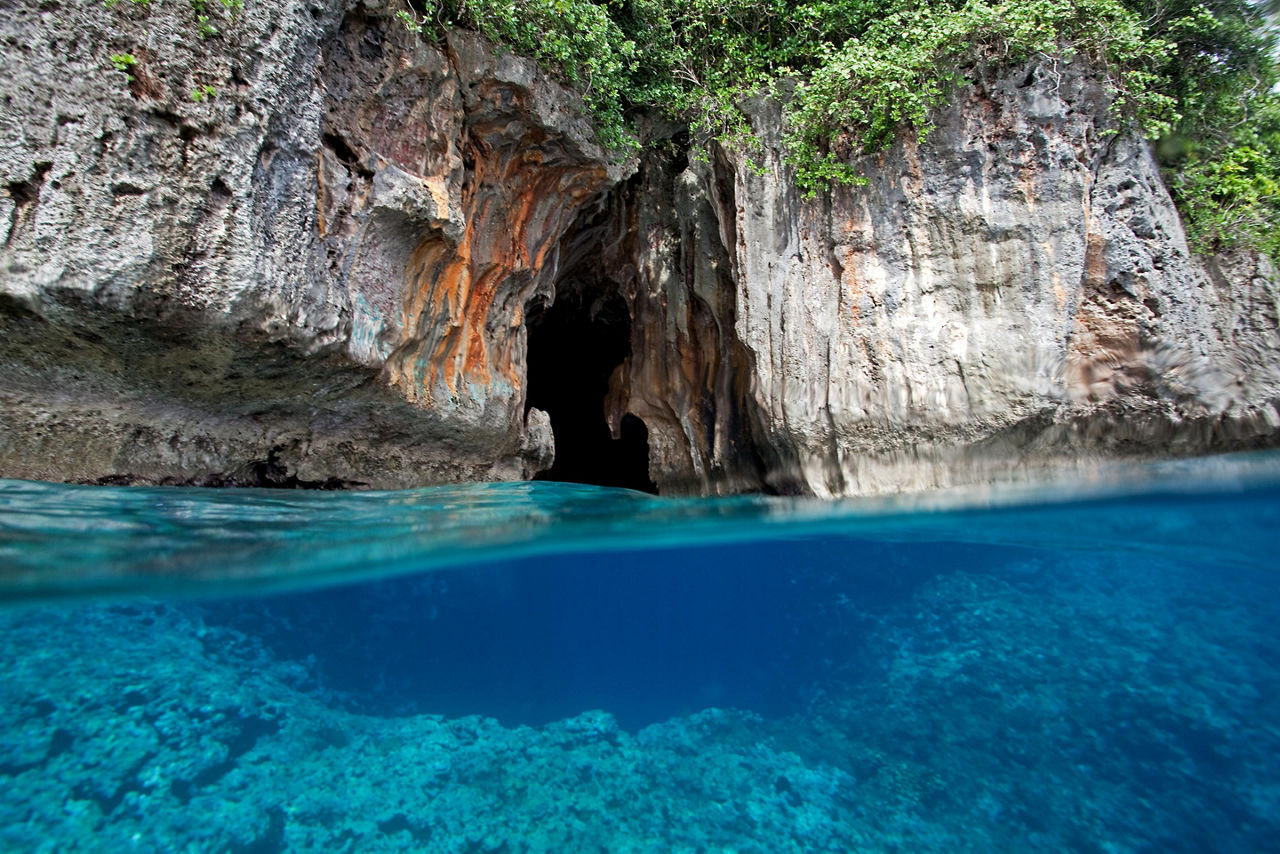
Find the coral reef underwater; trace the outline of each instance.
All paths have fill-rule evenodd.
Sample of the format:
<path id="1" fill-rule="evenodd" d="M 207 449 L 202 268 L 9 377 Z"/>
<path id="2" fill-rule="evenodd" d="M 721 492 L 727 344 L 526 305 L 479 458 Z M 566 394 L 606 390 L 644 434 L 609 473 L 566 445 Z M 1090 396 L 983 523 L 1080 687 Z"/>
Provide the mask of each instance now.
<path id="1" fill-rule="evenodd" d="M 418 577 L 319 592 L 225 602 L 141 600 L 9 608 L 0 617 L 0 849 L 16 851 L 361 851 L 519 852 L 544 851 L 1265 851 L 1280 833 L 1280 612 L 1274 574 L 1264 567 L 1186 561 L 1157 553 L 1084 548 L 1071 552 L 988 546 L 955 549 L 902 544 L 863 549 L 836 542 L 776 544 L 767 570 L 797 592 L 783 603 L 794 642 L 761 670 L 782 673 L 802 656 L 810 668 L 771 709 L 708 707 L 623 727 L 627 709 L 589 709 L 555 720 L 530 723 L 484 716 L 431 714 L 432 698 L 379 700 L 373 684 L 402 677 L 392 652 L 415 639 L 394 627 L 373 641 L 368 629 L 389 598 L 429 625 L 432 608 L 467 612 L 500 575 L 531 571 L 500 567 L 469 590 L 460 569 L 449 592 Z M 747 550 L 721 547 L 663 557 L 674 573 L 741 561 Z M 647 582 L 638 571 L 616 581 L 626 598 Z M 592 603 L 584 600 L 545 614 L 549 624 Z M 339 677 L 338 661 L 362 671 L 364 680 Z M 753 629 L 748 612 L 737 629 L 748 645 Z M 343 607 L 325 623 L 325 597 Z M 606 559 L 589 553 L 575 558 L 581 566 Z M 721 696 L 744 702 L 731 684 Z"/>

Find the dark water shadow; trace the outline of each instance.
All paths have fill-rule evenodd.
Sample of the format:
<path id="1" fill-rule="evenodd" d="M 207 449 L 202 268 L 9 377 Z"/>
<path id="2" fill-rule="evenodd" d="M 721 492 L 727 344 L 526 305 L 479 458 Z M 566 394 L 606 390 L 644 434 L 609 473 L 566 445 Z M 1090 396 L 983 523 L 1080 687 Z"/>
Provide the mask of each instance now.
<path id="1" fill-rule="evenodd" d="M 902 545 L 830 537 L 617 554 L 587 553 L 533 558 L 303 593 L 205 603 L 205 619 L 260 637 L 280 659 L 313 660 L 323 685 L 362 711 L 380 714 L 491 715 L 507 725 L 537 725 L 599 708 L 610 712 L 629 730 L 710 707 L 746 709 L 771 718 L 803 711 L 830 678 L 854 679 L 869 663 L 860 661 L 862 640 L 879 615 L 909 599 L 916 587 L 939 574 L 991 560 L 992 548 L 930 543 Z"/>

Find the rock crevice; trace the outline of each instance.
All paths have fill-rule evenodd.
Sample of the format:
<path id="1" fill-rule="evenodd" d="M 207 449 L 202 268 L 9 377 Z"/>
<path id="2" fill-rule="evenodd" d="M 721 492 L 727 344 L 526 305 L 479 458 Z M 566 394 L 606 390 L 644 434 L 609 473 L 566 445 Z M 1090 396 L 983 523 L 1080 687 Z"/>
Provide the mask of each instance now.
<path id="1" fill-rule="evenodd" d="M 179 10 L 161 7 L 125 16 L 89 3 L 75 4 L 74 23 L 89 35 L 67 47 L 61 24 L 32 9 L 7 18 L 6 67 L 25 69 L 6 83 L 11 105 L 46 78 L 48 94 L 4 129 L 5 240 L 1 359 L 14 378 L 0 393 L 0 467 L 7 476 L 139 482 L 258 483 L 265 465 L 289 482 L 343 482 L 395 487 L 442 481 L 525 478 L 550 465 L 553 451 L 543 414 L 524 412 L 525 304 L 549 288 L 549 257 L 581 207 L 627 170 L 598 149 L 576 93 L 470 33 L 454 33 L 437 46 L 405 31 L 386 2 L 309 4 L 276 0 L 252 5 L 213 46 L 187 32 Z M 98 62 L 120 41 L 145 38 L 154 46 L 135 71 L 148 84 L 87 95 L 89 84 L 64 69 Z M 222 80 L 215 97 L 196 102 L 187 97 L 194 80 Z"/>
<path id="2" fill-rule="evenodd" d="M 706 159 L 691 158 L 683 129 L 643 119 L 647 148 L 626 163 L 598 146 L 577 94 L 533 64 L 460 31 L 432 44 L 402 27 L 389 0 L 260 0 L 215 38 L 199 39 L 177 5 L 115 10 L 84 0 L 49 10 L 6 3 L 0 146 L 0 368 L 0 475 L 112 482 L 408 486 L 461 480 L 530 478 L 540 471 L 675 493 L 781 492 L 838 495 L 971 483 L 1124 455 L 1191 453 L 1273 444 L 1280 430 L 1280 294 L 1270 262 L 1253 256 L 1194 257 L 1146 145 L 1108 117 L 1106 89 L 1082 66 L 1027 66 L 977 81 L 937 114 L 934 134 L 858 160 L 867 184 L 803 200 L 781 156 L 781 106 L 765 99 L 749 105 L 764 159 L 713 147 Z M 581 336 L 585 378 L 530 369 L 530 335 L 561 338 L 540 355 L 572 367 L 573 336 Z M 112 53 L 135 50 L 134 81 L 101 82 Z M 557 439 L 568 462 L 553 470 Z"/>
<path id="3" fill-rule="evenodd" d="M 643 413 L 656 451 L 654 479 L 669 492 L 756 489 L 835 495 L 931 488 L 1033 475 L 1049 467 L 1088 466 L 1111 457 L 1201 453 L 1274 444 L 1279 396 L 1276 274 L 1265 259 L 1243 255 L 1206 259 L 1192 254 L 1148 147 L 1109 119 L 1106 89 L 1083 66 L 1059 67 L 1052 76 L 1034 64 L 979 81 L 935 117 L 938 127 L 924 144 L 909 139 L 859 162 L 868 183 L 809 201 L 798 197 L 781 157 L 780 106 L 763 100 L 750 108 L 765 149 L 763 164 L 726 150 L 671 175 L 646 169 L 630 203 L 635 236 L 657 218 L 652 247 L 639 238 L 629 250 L 644 285 L 628 291 L 638 318 L 636 352 L 613 403 L 616 412 Z M 721 343 L 710 377 L 669 367 L 672 356 L 700 366 L 710 329 Z M 732 418 L 699 422 L 693 412 L 734 413 Z"/>

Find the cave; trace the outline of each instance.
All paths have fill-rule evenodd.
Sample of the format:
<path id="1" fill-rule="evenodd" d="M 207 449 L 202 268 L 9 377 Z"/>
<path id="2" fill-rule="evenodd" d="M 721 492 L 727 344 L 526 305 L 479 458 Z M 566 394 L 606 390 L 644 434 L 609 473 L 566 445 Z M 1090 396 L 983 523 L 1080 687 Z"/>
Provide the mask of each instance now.
<path id="1" fill-rule="evenodd" d="M 537 475 L 536 479 L 632 489 L 656 494 L 657 489 L 648 472 L 648 429 L 638 417 L 627 413 L 620 425 L 620 438 L 613 438 L 605 416 L 605 401 L 612 373 L 630 354 L 631 319 L 626 303 L 614 289 L 581 286 L 563 288 L 551 305 L 531 305 L 528 312 L 527 408 L 538 408 L 549 415 L 555 438 L 555 460 L 552 468 Z"/>

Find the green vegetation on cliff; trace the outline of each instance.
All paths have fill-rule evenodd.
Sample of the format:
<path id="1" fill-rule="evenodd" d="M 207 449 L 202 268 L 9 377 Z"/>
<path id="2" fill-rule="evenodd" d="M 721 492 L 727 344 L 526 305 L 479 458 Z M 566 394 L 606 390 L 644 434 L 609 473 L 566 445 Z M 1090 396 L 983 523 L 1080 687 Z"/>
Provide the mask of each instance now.
<path id="1" fill-rule="evenodd" d="M 901 133 L 928 134 L 931 111 L 960 86 L 989 70 L 1041 56 L 1060 61 L 1083 55 L 1113 89 L 1116 113 L 1156 141 L 1168 183 L 1199 246 L 1212 249 L 1241 242 L 1280 255 L 1280 111 L 1273 35 L 1259 9 L 1245 0 L 736 0 L 414 0 L 415 12 L 404 19 L 427 32 L 457 25 L 467 26 L 538 60 L 582 88 L 604 142 L 617 148 L 631 144 L 628 117 L 634 110 L 657 109 L 689 123 L 696 137 L 751 147 L 755 139 L 740 106 L 744 99 L 795 82 L 788 104 L 787 156 L 800 187 L 812 195 L 833 182 L 857 182 L 853 155 L 886 147 Z"/>
<path id="2" fill-rule="evenodd" d="M 469 27 L 538 61 L 580 88 L 604 142 L 615 149 L 635 145 L 629 118 L 636 110 L 659 110 L 689 124 L 698 144 L 714 139 L 750 149 L 757 143 L 740 105 L 747 98 L 787 87 L 786 155 L 800 188 L 812 196 L 834 182 L 857 183 L 855 155 L 884 148 L 901 134 L 928 135 L 932 110 L 963 85 L 986 72 L 1041 56 L 1052 62 L 1083 56 L 1110 87 L 1120 120 L 1133 122 L 1155 143 L 1166 180 L 1195 244 L 1206 250 L 1244 244 L 1280 257 L 1280 99 L 1274 22 L 1276 0 L 1010 0 L 411 0 L 401 16 L 410 27 L 432 36 L 451 26 Z M 232 25 L 244 0 L 187 0 L 192 28 L 203 40 Z M 154 0 L 103 0 L 109 6 L 147 8 Z M 130 76 L 132 53 L 112 56 L 114 67 Z M 208 85 L 191 93 L 195 101 L 215 96 L 217 90 Z"/>

